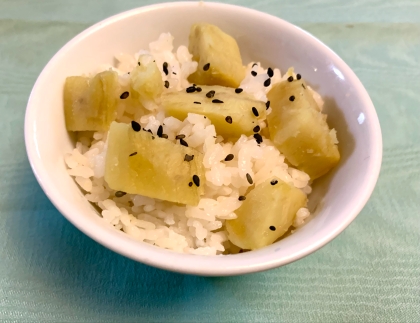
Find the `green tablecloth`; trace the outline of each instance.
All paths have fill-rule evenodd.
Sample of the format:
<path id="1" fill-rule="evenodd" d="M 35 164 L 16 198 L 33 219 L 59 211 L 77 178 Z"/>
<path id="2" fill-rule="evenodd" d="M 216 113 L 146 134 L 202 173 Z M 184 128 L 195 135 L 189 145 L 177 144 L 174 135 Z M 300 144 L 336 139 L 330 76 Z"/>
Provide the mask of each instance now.
<path id="1" fill-rule="evenodd" d="M 23 138 L 23 124 L 26 102 L 36 77 L 53 54 L 72 37 L 90 25 L 110 15 L 153 2 L 138 0 L 121 1 L 113 0 L 0 0 L 0 211 L 0 322 L 9 322 L 315 322 L 420 322 L 420 0 L 389 1 L 367 0 L 345 1 L 332 0 L 288 1 L 267 0 L 263 1 L 235 0 L 229 2 L 255 8 L 284 18 L 314 34 L 338 53 L 354 70 L 368 90 L 376 107 L 382 127 L 384 143 L 384 160 L 378 184 L 369 203 L 345 232 L 321 250 L 293 264 L 267 272 L 231 278 L 203 278 L 170 273 L 133 262 L 104 248 L 83 235 L 58 213 L 37 184 L 27 161 Z"/>

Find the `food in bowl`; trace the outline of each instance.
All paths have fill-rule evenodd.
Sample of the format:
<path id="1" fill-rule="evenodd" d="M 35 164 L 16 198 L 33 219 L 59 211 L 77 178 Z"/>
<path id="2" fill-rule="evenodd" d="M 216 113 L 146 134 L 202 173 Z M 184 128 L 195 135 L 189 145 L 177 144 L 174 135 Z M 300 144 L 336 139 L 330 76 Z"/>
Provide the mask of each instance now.
<path id="1" fill-rule="evenodd" d="M 64 157 L 68 171 L 81 188 L 87 200 L 97 205 L 104 221 L 134 238 L 164 248 L 185 253 L 212 255 L 234 253 L 262 248 L 274 242 L 309 220 L 310 212 L 306 207 L 312 181 L 324 175 L 337 164 L 340 158 L 335 130 L 329 128 L 322 110 L 323 100 L 291 67 L 283 76 L 278 68 L 263 68 L 259 62 L 251 62 L 244 68 L 237 42 L 215 26 L 202 23 L 191 26 L 189 45 L 173 49 L 173 37 L 167 33 L 133 56 L 126 54 L 117 54 L 118 66 L 101 66 L 95 74 L 67 77 L 64 89 L 64 104 L 67 130 L 75 132 L 77 137 L 76 148 Z"/>

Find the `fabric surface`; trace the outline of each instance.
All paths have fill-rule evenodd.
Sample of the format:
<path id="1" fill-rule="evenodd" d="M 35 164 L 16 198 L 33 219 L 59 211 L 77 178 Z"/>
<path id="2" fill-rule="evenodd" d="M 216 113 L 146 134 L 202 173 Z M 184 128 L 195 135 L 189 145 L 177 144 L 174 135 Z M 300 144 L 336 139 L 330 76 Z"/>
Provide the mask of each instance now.
<path id="1" fill-rule="evenodd" d="M 367 0 L 344 1 L 332 0 L 288 1 L 266 0 L 262 1 L 238 0 L 229 2 L 271 13 L 298 25 L 318 37 L 339 54 L 357 74 L 367 89 L 377 109 L 383 133 L 384 153 L 381 175 L 372 197 L 357 219 L 337 238 L 322 249 L 299 261 L 284 267 L 257 274 L 224 278 L 204 278 L 170 273 L 137 263 L 107 250 L 77 230 L 54 208 L 38 185 L 27 161 L 23 137 L 24 114 L 28 96 L 38 74 L 54 53 L 72 37 L 94 23 L 116 13 L 154 2 L 142 0 L 36 0 L 0 0 L 0 305 L 0 322 L 420 322 L 420 0 L 387 1 Z"/>

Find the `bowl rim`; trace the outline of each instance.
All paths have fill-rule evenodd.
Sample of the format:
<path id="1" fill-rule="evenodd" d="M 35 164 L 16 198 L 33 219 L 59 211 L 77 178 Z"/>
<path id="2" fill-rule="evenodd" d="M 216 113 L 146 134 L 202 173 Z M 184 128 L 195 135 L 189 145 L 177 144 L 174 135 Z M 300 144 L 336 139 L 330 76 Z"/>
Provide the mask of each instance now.
<path id="1" fill-rule="evenodd" d="M 51 58 L 38 77 L 34 85 L 28 100 L 25 116 L 24 132 L 26 149 L 29 162 L 37 180 L 46 195 L 63 216 L 81 231 L 91 238 L 107 248 L 136 261 L 159 268 L 175 272 L 205 276 L 231 276 L 262 271 L 285 265 L 300 259 L 318 250 L 336 237 L 355 219 L 367 202 L 371 195 L 378 179 L 382 160 L 382 137 L 379 121 L 373 104 L 365 88 L 350 67 L 330 48 L 308 32 L 278 17 L 257 10 L 235 5 L 215 2 L 205 2 L 205 6 L 235 10 L 237 14 L 246 13 L 251 14 L 262 20 L 276 20 L 276 24 L 305 34 L 308 41 L 321 48 L 332 57 L 341 70 L 345 70 L 347 77 L 360 95 L 369 120 L 369 128 L 374 143 L 367 168 L 368 177 L 367 184 L 363 186 L 351 210 L 339 225 L 322 238 L 312 242 L 306 248 L 293 252 L 282 258 L 276 258 L 275 254 L 262 261 L 257 263 L 245 254 L 230 256 L 214 257 L 182 254 L 136 241 L 123 234 L 116 235 L 108 240 L 109 228 L 92 228 L 86 225 L 86 219 L 81 215 L 71 211 L 72 205 L 64 199 L 55 191 L 51 189 L 51 184 L 47 176 L 42 175 L 49 172 L 43 165 L 37 151 L 36 142 L 33 135 L 36 117 L 36 108 L 33 102 L 42 80 L 47 77 L 53 63 L 66 53 L 72 46 L 82 39 L 113 23 L 144 12 L 167 8 L 196 6 L 202 2 L 194 1 L 184 2 L 161 3 L 141 7 L 122 12 L 105 19 L 84 30 L 69 41 Z"/>

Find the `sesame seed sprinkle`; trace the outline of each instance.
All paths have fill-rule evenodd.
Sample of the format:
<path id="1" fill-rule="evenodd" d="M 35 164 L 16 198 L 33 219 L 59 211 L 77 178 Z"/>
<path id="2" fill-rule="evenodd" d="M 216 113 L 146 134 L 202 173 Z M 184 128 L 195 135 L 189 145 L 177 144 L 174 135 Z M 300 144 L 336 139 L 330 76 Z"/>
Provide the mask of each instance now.
<path id="1" fill-rule="evenodd" d="M 176 136 L 175 139 L 178 139 L 176 140 L 181 139 L 185 138 L 185 135 L 184 134 L 180 134 Z"/>
<path id="2" fill-rule="evenodd" d="M 244 196 L 239 196 L 238 200 L 241 201 L 247 200 L 246 199 L 246 197 Z"/>
<path id="3" fill-rule="evenodd" d="M 137 152 L 134 152 L 129 155 L 130 157 L 133 156 L 137 155 Z"/>
<path id="4" fill-rule="evenodd" d="M 172 72 L 173 75 L 177 75 L 176 72 Z"/>
<path id="5" fill-rule="evenodd" d="M 115 194 L 116 197 L 122 197 L 128 193 L 121 191 L 116 191 Z"/>
<path id="6" fill-rule="evenodd" d="M 251 75 L 255 77 L 256 75 L 257 77 L 257 72 L 255 71 L 251 71 Z"/>
<path id="7" fill-rule="evenodd" d="M 294 80 L 293 76 L 289 76 L 287 80 L 288 82 L 292 82 Z"/>
<path id="8" fill-rule="evenodd" d="M 194 100 L 194 104 L 201 104 L 201 102 L 195 101 Z"/>
<path id="9" fill-rule="evenodd" d="M 226 116 L 225 119 L 226 122 L 230 124 L 232 124 L 232 117 L 230 116 Z"/>
<path id="10" fill-rule="evenodd" d="M 255 116 L 258 117 L 259 115 L 259 114 L 258 110 L 254 107 L 252 107 L 252 111 Z"/>
<path id="11" fill-rule="evenodd" d="M 163 127 L 161 124 L 158 128 L 157 132 L 157 136 L 160 137 L 162 137 L 163 131 Z"/>
<path id="12" fill-rule="evenodd" d="M 256 140 L 257 144 L 261 144 L 259 143 L 263 142 L 262 136 L 259 134 L 257 133 L 253 135 L 254 139 Z"/>
<path id="13" fill-rule="evenodd" d="M 189 187 L 192 187 L 193 183 L 191 182 L 189 182 L 188 186 L 189 184 Z"/>
<path id="14" fill-rule="evenodd" d="M 248 173 L 246 174 L 246 178 L 248 182 L 248 183 L 252 185 L 253 184 L 253 180 L 250 174 Z"/>
<path id="15" fill-rule="evenodd" d="M 270 78 L 273 77 L 274 73 L 271 67 L 270 66 L 267 70 L 267 74 Z"/>
<path id="16" fill-rule="evenodd" d="M 197 175 L 193 175 L 193 178 L 192 178 L 195 185 L 198 187 L 200 186 L 200 179 Z"/>
<path id="17" fill-rule="evenodd" d="M 268 228 L 272 231 L 275 231 L 276 229 L 276 227 L 275 226 L 271 226 Z"/>
<path id="18" fill-rule="evenodd" d="M 169 81 L 165 80 L 164 84 L 165 88 L 169 88 L 170 84 Z"/>
<path id="19" fill-rule="evenodd" d="M 271 82 L 271 80 L 269 77 L 268 79 L 264 81 L 264 86 L 266 87 L 270 86 Z"/>
<path id="20" fill-rule="evenodd" d="M 136 132 L 137 132 L 141 130 L 141 128 L 140 124 L 135 121 L 131 121 L 131 125 L 133 130 Z"/>
<path id="21" fill-rule="evenodd" d="M 202 90 L 202 88 L 201 87 L 197 87 L 196 90 L 197 92 L 201 92 Z"/>
<path id="22" fill-rule="evenodd" d="M 165 62 L 163 64 L 163 72 L 166 74 L 164 75 L 168 75 L 168 64 L 169 63 Z"/>
<path id="23" fill-rule="evenodd" d="M 125 99 L 129 97 L 129 93 L 130 92 L 126 91 L 124 92 L 120 95 L 120 99 Z"/>
<path id="24" fill-rule="evenodd" d="M 253 130 L 253 131 L 257 133 L 258 132 L 260 131 L 260 126 L 258 125 L 254 127 Z"/>
<path id="25" fill-rule="evenodd" d="M 194 159 L 194 155 L 190 155 L 186 154 L 184 158 L 184 161 L 190 162 L 191 161 Z"/>
<path id="26" fill-rule="evenodd" d="M 186 147 L 188 147 L 188 143 L 183 139 L 181 137 L 180 141 L 180 144 Z"/>
<path id="27" fill-rule="evenodd" d="M 191 87 L 186 88 L 186 92 L 188 93 L 192 93 L 196 91 L 196 88 L 193 86 L 189 86 Z"/>
<path id="28" fill-rule="evenodd" d="M 266 104 L 266 108 L 267 110 L 270 106 L 270 101 L 267 101 Z"/>
<path id="29" fill-rule="evenodd" d="M 276 185 L 278 182 L 278 180 L 274 180 L 276 179 L 272 180 L 271 183 L 270 181 L 271 185 Z"/>
<path id="30" fill-rule="evenodd" d="M 224 161 L 230 161 L 234 159 L 234 155 L 233 154 L 229 154 L 225 157 Z"/>
<path id="31" fill-rule="evenodd" d="M 162 134 L 161 138 L 168 139 L 168 135 L 166 134 Z"/>
<path id="32" fill-rule="evenodd" d="M 306 89 L 305 85 L 302 83 L 303 90 L 304 89 Z"/>
<path id="33" fill-rule="evenodd" d="M 150 129 L 149 129 L 146 131 L 150 133 L 153 134 L 152 130 Z"/>
<path id="34" fill-rule="evenodd" d="M 138 62 L 138 66 L 141 66 L 141 64 L 142 63 Z"/>
<path id="35" fill-rule="evenodd" d="M 210 67 L 210 63 L 206 63 L 203 67 L 204 72 L 205 71 L 208 71 Z"/>
<path id="36" fill-rule="evenodd" d="M 218 99 L 214 99 L 213 98 L 212 103 L 224 103 L 224 102 Z"/>
<path id="37" fill-rule="evenodd" d="M 235 91 L 235 93 L 239 94 L 239 93 L 243 92 L 243 89 L 241 88 L 236 88 Z"/>
<path id="38" fill-rule="evenodd" d="M 299 74 L 296 75 L 297 80 L 300 80 L 301 79 L 301 75 Z"/>
<path id="39" fill-rule="evenodd" d="M 293 95 L 289 97 L 290 102 L 291 101 L 294 101 L 295 99 L 295 95 L 294 97 Z"/>
<path id="40" fill-rule="evenodd" d="M 213 98 L 215 94 L 215 92 L 216 91 L 213 90 L 209 91 L 207 94 L 206 92 L 206 97 L 209 98 Z"/>
<path id="41" fill-rule="evenodd" d="M 253 63 L 252 67 L 258 66 L 258 64 L 257 63 Z"/>

